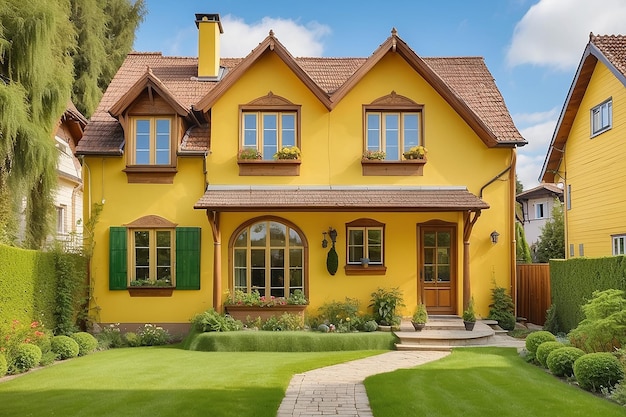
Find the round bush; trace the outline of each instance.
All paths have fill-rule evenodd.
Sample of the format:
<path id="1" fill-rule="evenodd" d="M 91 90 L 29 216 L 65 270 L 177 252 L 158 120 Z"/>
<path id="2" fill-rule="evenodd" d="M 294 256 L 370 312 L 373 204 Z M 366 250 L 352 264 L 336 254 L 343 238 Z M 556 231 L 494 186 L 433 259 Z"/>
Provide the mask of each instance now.
<path id="1" fill-rule="evenodd" d="M 574 362 L 574 374 L 581 388 L 590 391 L 597 392 L 604 388 L 610 388 L 617 384 L 624 376 L 624 371 L 618 359 L 610 353 L 606 352 L 597 352 L 583 355 Z"/>
<path id="2" fill-rule="evenodd" d="M 540 345 L 537 349 L 536 354 L 536 358 L 539 363 L 545 368 L 547 368 L 547 363 L 546 361 L 548 356 L 552 351 L 562 347 L 564 347 L 563 343 L 556 341 L 549 342 L 545 342 Z"/>
<path id="3" fill-rule="evenodd" d="M 373 332 L 377 330 L 378 326 L 378 325 L 375 320 L 370 320 L 366 322 L 365 322 L 363 326 L 364 331 L 367 332 Z"/>
<path id="4" fill-rule="evenodd" d="M 41 349 L 37 346 L 32 344 L 27 343 L 23 343 L 18 346 L 13 362 L 15 369 L 21 372 L 25 372 L 38 365 L 41 359 L 42 355 Z"/>
<path id="5" fill-rule="evenodd" d="M 581 349 L 574 347 L 569 346 L 563 347 L 551 351 L 548 355 L 546 361 L 547 366 L 553 375 L 560 377 L 566 376 L 567 377 L 573 376 L 574 373 L 573 368 L 573 364 L 577 359 L 585 354 Z"/>
<path id="6" fill-rule="evenodd" d="M 5 354 L 0 353 L 0 377 L 1 377 L 5 376 L 8 370 L 8 366 L 6 358 L 4 355 Z"/>
<path id="7" fill-rule="evenodd" d="M 538 331 L 530 333 L 526 338 L 525 345 L 527 350 L 534 355 L 536 352 L 538 347 L 543 343 L 549 341 L 556 341 L 556 337 L 551 333 L 547 331 Z"/>
<path id="8" fill-rule="evenodd" d="M 86 332 L 76 332 L 78 333 L 73 333 L 70 337 L 78 343 L 79 349 L 79 356 L 83 356 L 93 352 L 98 346 L 98 342 L 96 338 L 92 335 Z"/>
<path id="9" fill-rule="evenodd" d="M 60 335 L 58 336 L 54 336 L 51 341 L 51 347 L 52 351 L 56 354 L 59 360 L 62 360 L 78 356 L 80 348 L 77 342 L 69 336 Z"/>

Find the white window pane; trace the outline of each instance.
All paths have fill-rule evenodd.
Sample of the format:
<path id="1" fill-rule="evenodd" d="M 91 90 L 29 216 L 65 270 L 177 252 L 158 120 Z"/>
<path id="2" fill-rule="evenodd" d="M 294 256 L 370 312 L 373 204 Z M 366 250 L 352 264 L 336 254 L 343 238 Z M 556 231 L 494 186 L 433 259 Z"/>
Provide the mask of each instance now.
<path id="1" fill-rule="evenodd" d="M 404 129 L 403 133 L 404 137 L 404 143 L 403 152 L 407 151 L 411 148 L 419 145 L 418 124 L 418 114 L 406 114 L 403 119 L 404 123 Z"/>
<path id="2" fill-rule="evenodd" d="M 399 115 L 395 114 L 386 114 L 385 117 L 385 145 L 386 159 L 392 160 L 399 159 Z"/>
<path id="3" fill-rule="evenodd" d="M 380 150 L 380 115 L 376 113 L 367 113 L 367 150 L 374 151 Z"/>
<path id="4" fill-rule="evenodd" d="M 256 114 L 244 114 L 244 128 L 243 146 L 246 147 L 257 148 L 257 118 Z"/>
<path id="5" fill-rule="evenodd" d="M 268 160 L 273 159 L 273 155 L 278 151 L 277 118 L 278 117 L 274 114 L 263 114 L 263 159 Z"/>

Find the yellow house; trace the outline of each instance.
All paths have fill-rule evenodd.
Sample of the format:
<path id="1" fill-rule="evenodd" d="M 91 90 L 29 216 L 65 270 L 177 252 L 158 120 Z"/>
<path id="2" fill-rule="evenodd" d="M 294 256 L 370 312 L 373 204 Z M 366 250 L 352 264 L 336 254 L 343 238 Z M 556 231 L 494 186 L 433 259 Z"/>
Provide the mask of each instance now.
<path id="1" fill-rule="evenodd" d="M 566 257 L 599 257 L 626 254 L 626 219 L 624 215 L 626 208 L 626 184 L 623 179 L 626 172 L 623 161 L 626 148 L 623 138 L 626 129 L 623 123 L 626 117 L 626 83 L 626 36 L 599 36 L 591 34 L 567 97 L 549 147 L 540 178 L 544 181 L 561 183 L 565 192 L 565 223 Z"/>
<path id="2" fill-rule="evenodd" d="M 526 143 L 514 126 L 502 97 L 482 58 L 420 58 L 394 31 L 368 58 L 294 58 L 272 32 L 245 58 L 220 58 L 218 41 L 223 30 L 217 14 L 197 14 L 199 58 L 164 57 L 159 53 L 130 53 L 108 88 L 79 145 L 78 153 L 84 156 L 87 219 L 96 202 L 103 205 L 93 233 L 95 248 L 90 270 L 96 319 L 99 323 L 157 323 L 171 327 L 186 325 L 192 316 L 211 307 L 221 310 L 227 290 L 259 291 L 262 295 L 287 296 L 298 288 L 307 296 L 311 313 L 325 302 L 356 298 L 365 312 L 376 288 L 401 289 L 406 306 L 400 313 L 409 316 L 420 299 L 426 302 L 430 314 L 459 314 L 473 295 L 479 315 L 487 315 L 491 289 L 496 284 L 515 292 L 515 262 L 514 219 L 516 147 Z M 334 248 L 340 261 L 336 273 L 329 273 L 326 256 Z M 421 145 L 427 149 L 425 157 L 414 159 L 405 151 Z M 166 287 L 135 287 L 144 280 L 159 280 Z M 283 147 L 292 150 L 284 155 L 296 159 L 274 159 Z"/>

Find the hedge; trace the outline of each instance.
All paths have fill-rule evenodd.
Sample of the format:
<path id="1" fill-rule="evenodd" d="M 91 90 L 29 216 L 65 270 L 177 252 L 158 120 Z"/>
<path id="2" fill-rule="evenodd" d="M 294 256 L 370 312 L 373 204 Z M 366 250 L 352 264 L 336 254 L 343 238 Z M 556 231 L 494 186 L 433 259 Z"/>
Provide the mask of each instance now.
<path id="1" fill-rule="evenodd" d="M 626 290 L 626 256 L 614 256 L 616 257 L 593 258 L 577 258 L 566 260 L 550 260 L 550 272 L 552 304 L 558 306 L 558 319 L 559 328 L 566 333 L 575 328 L 584 318 L 581 308 L 591 297 L 593 292 L 597 290 L 617 289 Z"/>

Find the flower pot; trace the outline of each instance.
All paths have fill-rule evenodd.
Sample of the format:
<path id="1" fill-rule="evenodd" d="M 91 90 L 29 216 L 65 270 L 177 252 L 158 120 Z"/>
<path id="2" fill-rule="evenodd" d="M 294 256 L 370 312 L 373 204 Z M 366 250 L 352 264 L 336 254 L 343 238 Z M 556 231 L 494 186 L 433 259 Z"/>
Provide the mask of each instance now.
<path id="1" fill-rule="evenodd" d="M 425 323 L 420 323 L 412 322 L 413 328 L 414 326 L 415 331 L 420 331 L 425 328 Z"/>
<path id="2" fill-rule="evenodd" d="M 464 325 L 466 330 L 468 331 L 472 331 L 475 325 L 475 322 L 472 322 L 464 321 Z"/>
<path id="3" fill-rule="evenodd" d="M 279 317 L 283 314 L 286 313 L 299 315 L 304 320 L 304 311 L 308 305 L 282 305 L 262 307 L 260 306 L 234 305 L 226 305 L 225 308 L 226 312 L 234 318 L 245 322 L 248 317 L 255 319 L 259 316 L 262 320 L 266 320 L 274 316 Z"/>

